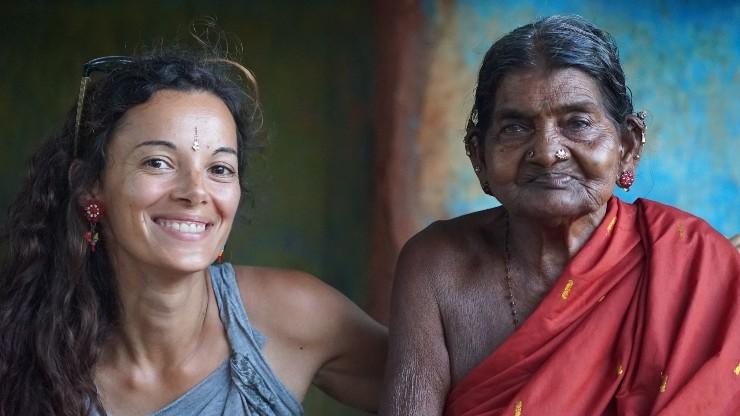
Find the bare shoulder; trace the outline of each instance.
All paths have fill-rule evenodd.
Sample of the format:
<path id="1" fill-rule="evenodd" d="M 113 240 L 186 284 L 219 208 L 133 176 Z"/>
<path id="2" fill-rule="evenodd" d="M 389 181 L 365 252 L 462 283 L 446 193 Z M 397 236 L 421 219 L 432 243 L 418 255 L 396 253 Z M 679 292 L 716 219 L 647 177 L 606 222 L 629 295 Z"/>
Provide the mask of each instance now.
<path id="1" fill-rule="evenodd" d="M 253 325 L 269 338 L 265 353 L 271 367 L 286 385 L 291 386 L 297 397 L 302 397 L 311 382 L 328 394 L 342 402 L 368 410 L 376 410 L 387 346 L 387 330 L 369 316 L 337 290 L 310 274 L 293 270 L 244 266 L 235 266 L 237 277 L 244 306 Z"/>
<path id="2" fill-rule="evenodd" d="M 305 340 L 322 336 L 318 331 L 325 327 L 323 318 L 339 313 L 351 303 L 347 298 L 338 291 L 311 274 L 295 270 L 265 267 L 243 266 L 235 266 L 241 297 L 250 319 L 259 328 L 263 328 L 268 332 L 276 332 Z"/>
<path id="3" fill-rule="evenodd" d="M 421 248 L 434 251 L 443 254 L 448 252 L 452 254 L 467 249 L 470 244 L 478 244 L 488 229 L 492 227 L 501 216 L 502 212 L 500 208 L 494 208 L 475 212 L 449 219 L 436 221 L 415 235 L 409 242 L 408 246 Z"/>
<path id="4" fill-rule="evenodd" d="M 490 244 L 491 230 L 494 230 L 502 212 L 498 207 L 472 213 L 446 220 L 436 221 L 410 239 L 403 248 L 399 259 L 397 276 L 433 279 L 448 275 L 451 271 L 466 267 L 480 252 L 485 251 Z"/>
<path id="5" fill-rule="evenodd" d="M 241 293 L 249 295 L 269 296 L 272 302 L 284 298 L 288 299 L 298 307 L 305 306 L 305 302 L 311 302 L 317 297 L 338 295 L 335 290 L 316 277 L 308 273 L 296 270 L 277 268 L 240 265 L 234 265 Z"/>
<path id="6" fill-rule="evenodd" d="M 396 267 L 392 293 L 388 366 L 386 372 L 385 391 L 380 414 L 407 415 L 412 414 L 439 415 L 444 407 L 444 400 L 450 388 L 452 371 L 446 335 L 449 329 L 445 325 L 444 306 L 450 298 L 459 298 L 459 286 L 456 282 L 475 261 L 476 254 L 485 251 L 488 229 L 495 224 L 498 210 L 492 209 L 433 223 L 410 239 L 401 251 Z"/>

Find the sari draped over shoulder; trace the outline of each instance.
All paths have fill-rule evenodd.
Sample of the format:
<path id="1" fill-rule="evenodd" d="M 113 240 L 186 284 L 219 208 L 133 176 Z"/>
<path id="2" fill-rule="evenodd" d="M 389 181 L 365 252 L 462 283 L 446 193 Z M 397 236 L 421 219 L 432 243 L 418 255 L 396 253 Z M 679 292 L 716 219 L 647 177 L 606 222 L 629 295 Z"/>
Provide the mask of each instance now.
<path id="1" fill-rule="evenodd" d="M 639 199 L 632 205 L 613 197 L 608 203 L 606 216 L 587 243 L 571 261 L 532 315 L 502 344 L 460 381 L 449 393 L 445 409 L 446 416 L 544 415 L 740 415 L 740 254 L 727 240 L 701 219 L 662 204 Z"/>

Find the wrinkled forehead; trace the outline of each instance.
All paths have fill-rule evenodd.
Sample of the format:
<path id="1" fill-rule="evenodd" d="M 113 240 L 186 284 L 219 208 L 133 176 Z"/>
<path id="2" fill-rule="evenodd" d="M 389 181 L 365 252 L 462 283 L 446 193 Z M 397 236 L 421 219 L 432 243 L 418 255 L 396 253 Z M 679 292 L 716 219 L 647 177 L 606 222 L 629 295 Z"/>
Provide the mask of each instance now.
<path id="1" fill-rule="evenodd" d="M 598 82 L 592 77 L 579 69 L 573 68 L 541 69 L 529 69 L 512 71 L 502 78 L 497 89 L 494 104 L 494 119 L 502 114 L 514 111 L 526 113 L 556 112 L 560 109 L 571 107 L 576 104 L 583 105 L 590 105 L 604 109 L 603 98 Z"/>

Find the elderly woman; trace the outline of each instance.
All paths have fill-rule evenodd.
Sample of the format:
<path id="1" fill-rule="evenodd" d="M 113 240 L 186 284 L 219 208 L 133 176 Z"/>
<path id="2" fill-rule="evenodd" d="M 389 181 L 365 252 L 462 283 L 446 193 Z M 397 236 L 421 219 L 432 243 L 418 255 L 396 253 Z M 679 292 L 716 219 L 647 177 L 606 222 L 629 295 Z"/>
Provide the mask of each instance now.
<path id="1" fill-rule="evenodd" d="M 608 34 L 579 17 L 552 17 L 518 28 L 495 43 L 486 54 L 479 75 L 474 105 L 464 144 L 483 191 L 497 198 L 503 206 L 435 223 L 407 242 L 398 261 L 393 297 L 386 393 L 381 415 L 559 415 L 738 414 L 740 387 L 740 257 L 731 244 L 701 219 L 647 199 L 628 204 L 612 196 L 614 185 L 627 189 L 632 185 L 646 136 L 645 113 L 635 114 L 615 45 Z"/>
<path id="2" fill-rule="evenodd" d="M 46 142 L 32 160 L 28 179 L 10 211 L 7 233 L 9 251 L 0 277 L 0 415 L 302 415 L 301 402 L 311 382 L 339 400 L 366 410 L 376 409 L 385 351 L 385 330 L 337 292 L 312 276 L 295 271 L 233 265 L 219 262 L 239 205 L 246 157 L 254 145 L 257 105 L 233 75 L 248 77 L 250 73 L 234 62 L 182 52 L 162 52 L 149 56 L 100 58 L 87 63 L 79 98 L 63 129 Z"/>

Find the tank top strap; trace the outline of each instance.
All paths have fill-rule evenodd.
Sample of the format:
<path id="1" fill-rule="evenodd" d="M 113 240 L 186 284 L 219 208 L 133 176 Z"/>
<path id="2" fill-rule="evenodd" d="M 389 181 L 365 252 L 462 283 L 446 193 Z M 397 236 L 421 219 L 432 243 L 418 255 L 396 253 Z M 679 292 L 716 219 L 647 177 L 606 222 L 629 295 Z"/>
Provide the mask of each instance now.
<path id="1" fill-rule="evenodd" d="M 242 353 L 260 351 L 266 342 L 266 337 L 251 325 L 247 316 L 236 279 L 235 270 L 229 262 L 210 266 L 209 271 L 214 292 L 218 307 L 221 320 L 225 328 L 233 351 Z"/>
<path id="2" fill-rule="evenodd" d="M 271 415 L 302 415 L 303 408 L 272 371 L 261 352 L 267 338 L 250 324 L 239 289 L 234 268 L 229 262 L 210 266 L 209 272 L 222 323 L 225 328 L 232 352 L 230 366 L 233 383 L 242 393 L 251 408 L 260 409 L 260 414 Z"/>

